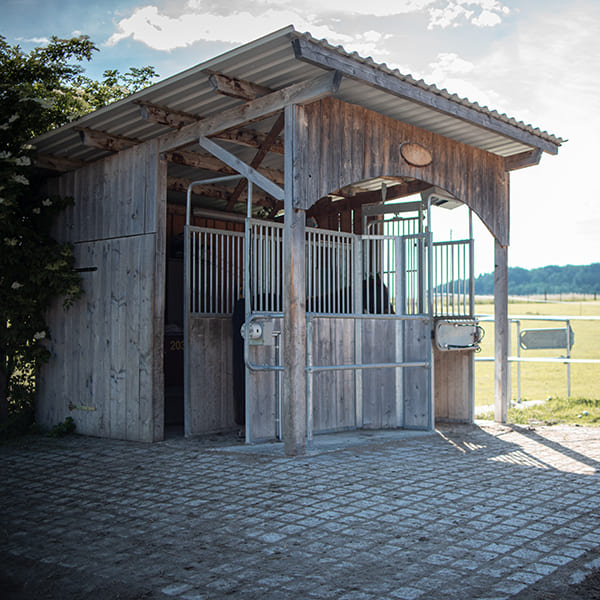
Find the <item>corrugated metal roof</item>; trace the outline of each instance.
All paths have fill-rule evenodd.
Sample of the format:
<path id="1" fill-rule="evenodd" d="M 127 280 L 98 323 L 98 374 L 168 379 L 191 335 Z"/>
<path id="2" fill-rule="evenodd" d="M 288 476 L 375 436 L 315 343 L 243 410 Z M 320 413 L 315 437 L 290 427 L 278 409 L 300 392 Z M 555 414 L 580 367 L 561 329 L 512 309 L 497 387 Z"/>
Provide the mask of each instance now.
<path id="1" fill-rule="evenodd" d="M 534 127 L 423 82 L 358 55 L 330 45 L 326 40 L 315 40 L 309 33 L 301 34 L 290 26 L 195 66 L 113 104 L 98 110 L 56 130 L 39 137 L 34 141 L 39 153 L 90 162 L 109 153 L 103 150 L 82 145 L 77 126 L 141 141 L 145 141 L 169 132 L 169 127 L 143 119 L 138 102 L 142 101 L 201 117 L 207 117 L 241 104 L 240 100 L 215 93 L 208 79 L 210 72 L 218 72 L 274 89 L 281 89 L 295 83 L 312 79 L 322 74 L 326 67 L 299 60 L 291 43 L 296 39 L 312 44 L 340 59 L 353 61 L 357 65 L 363 65 L 423 92 L 428 97 L 436 97 L 459 110 L 472 111 L 467 114 L 451 114 L 435 107 L 392 93 L 356 78 L 344 77 L 336 97 L 341 99 L 502 156 L 510 156 L 538 147 L 555 151 L 564 140 Z M 506 124 L 509 133 L 485 126 L 485 122 Z M 252 124 L 252 128 L 266 131 L 270 126 L 270 121 Z M 276 167 L 282 157 L 269 157 L 265 164 Z M 469 114 L 483 115 L 483 122 L 469 119 Z"/>

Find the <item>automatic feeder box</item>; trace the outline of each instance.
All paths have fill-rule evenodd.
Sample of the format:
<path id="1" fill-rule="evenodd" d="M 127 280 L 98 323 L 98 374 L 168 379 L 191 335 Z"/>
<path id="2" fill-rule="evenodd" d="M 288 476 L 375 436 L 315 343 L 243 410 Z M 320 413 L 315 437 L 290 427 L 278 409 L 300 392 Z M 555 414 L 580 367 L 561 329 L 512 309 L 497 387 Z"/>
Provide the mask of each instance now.
<path id="1" fill-rule="evenodd" d="M 452 320 L 440 320 L 436 323 L 435 330 L 435 342 L 438 349 L 443 351 L 454 350 L 473 350 L 477 351 L 480 349 L 479 342 L 484 338 L 484 330 L 476 321 Z"/>

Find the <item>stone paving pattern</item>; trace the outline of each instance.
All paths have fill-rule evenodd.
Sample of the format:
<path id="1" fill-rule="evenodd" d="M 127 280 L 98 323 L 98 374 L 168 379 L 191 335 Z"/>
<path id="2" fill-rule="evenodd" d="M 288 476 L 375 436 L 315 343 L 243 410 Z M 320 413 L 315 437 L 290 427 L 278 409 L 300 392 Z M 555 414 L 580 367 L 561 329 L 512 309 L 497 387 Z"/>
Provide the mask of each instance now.
<path id="1" fill-rule="evenodd" d="M 173 439 L 151 445 L 74 436 L 58 440 L 36 437 L 0 445 L 0 568 L 6 583 L 29 574 L 22 590 L 35 590 L 36 577 L 48 582 L 47 598 L 145 598 L 191 600 L 224 598 L 372 600 L 393 599 L 506 599 L 566 569 L 575 582 L 599 561 L 588 561 L 600 551 L 600 429 L 567 427 L 518 428 L 489 424 L 477 426 L 448 426 L 430 434 L 387 433 L 345 434 L 317 438 L 306 457 L 285 458 L 280 444 L 241 445 L 230 438 Z"/>

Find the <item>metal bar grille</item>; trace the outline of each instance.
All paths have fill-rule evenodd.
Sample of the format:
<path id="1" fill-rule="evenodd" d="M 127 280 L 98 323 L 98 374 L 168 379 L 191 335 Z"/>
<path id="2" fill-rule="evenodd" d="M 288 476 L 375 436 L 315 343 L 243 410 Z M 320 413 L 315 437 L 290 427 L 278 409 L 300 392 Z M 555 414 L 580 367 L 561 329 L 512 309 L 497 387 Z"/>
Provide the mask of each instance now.
<path id="1" fill-rule="evenodd" d="M 235 302 L 242 290 L 244 233 L 240 232 L 227 231 L 193 227 L 189 227 L 190 243 L 190 313 L 194 315 L 226 315 L 232 313 Z"/>
<path id="2" fill-rule="evenodd" d="M 354 311 L 353 290 L 353 266 L 354 262 L 353 235 L 347 233 L 316 229 L 308 229 L 306 236 L 306 272 L 307 312 L 312 313 L 339 314 L 349 314 Z"/>
<path id="3" fill-rule="evenodd" d="M 251 219 L 249 222 L 250 242 L 249 246 L 251 311 L 256 312 L 278 313 L 283 311 L 283 225 L 278 223 L 272 223 Z"/>
<path id="4" fill-rule="evenodd" d="M 458 240 L 460 241 L 437 242 L 433 243 L 433 303 L 435 316 L 464 317 L 473 317 L 473 268 L 472 251 L 473 247 L 472 240 Z"/>

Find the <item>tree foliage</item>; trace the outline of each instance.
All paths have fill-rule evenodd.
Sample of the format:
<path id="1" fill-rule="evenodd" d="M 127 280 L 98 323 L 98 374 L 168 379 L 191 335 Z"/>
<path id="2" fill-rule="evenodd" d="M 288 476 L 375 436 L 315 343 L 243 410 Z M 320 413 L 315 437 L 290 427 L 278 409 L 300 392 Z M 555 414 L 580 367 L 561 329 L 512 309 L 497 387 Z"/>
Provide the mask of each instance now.
<path id="1" fill-rule="evenodd" d="M 40 192 L 35 179 L 33 138 L 93 110 L 119 99 L 147 85 L 156 75 L 152 67 L 132 68 L 123 76 L 116 70 L 105 71 L 103 81 L 95 81 L 85 76 L 82 62 L 90 61 L 97 48 L 86 35 L 66 40 L 53 37 L 48 44 L 26 53 L 18 46 L 12 46 L 0 35 L 0 423 L 12 409 L 32 408 L 32 390 L 35 377 L 42 363 L 48 359 L 49 353 L 44 342 L 51 334 L 45 322 L 46 313 L 55 298 L 62 297 L 67 307 L 81 295 L 80 278 L 74 267 L 73 249 L 70 244 L 59 243 L 52 238 L 51 231 L 56 217 L 73 200 L 66 198 L 50 197 Z"/>
<path id="2" fill-rule="evenodd" d="M 508 272 L 508 290 L 511 295 L 558 294 L 579 293 L 596 294 L 600 293 L 600 263 L 594 263 L 589 265 L 548 266 L 529 270 L 518 267 L 509 267 Z M 479 295 L 489 295 L 494 293 L 494 278 L 493 273 L 479 275 L 475 281 L 475 293 Z"/>

